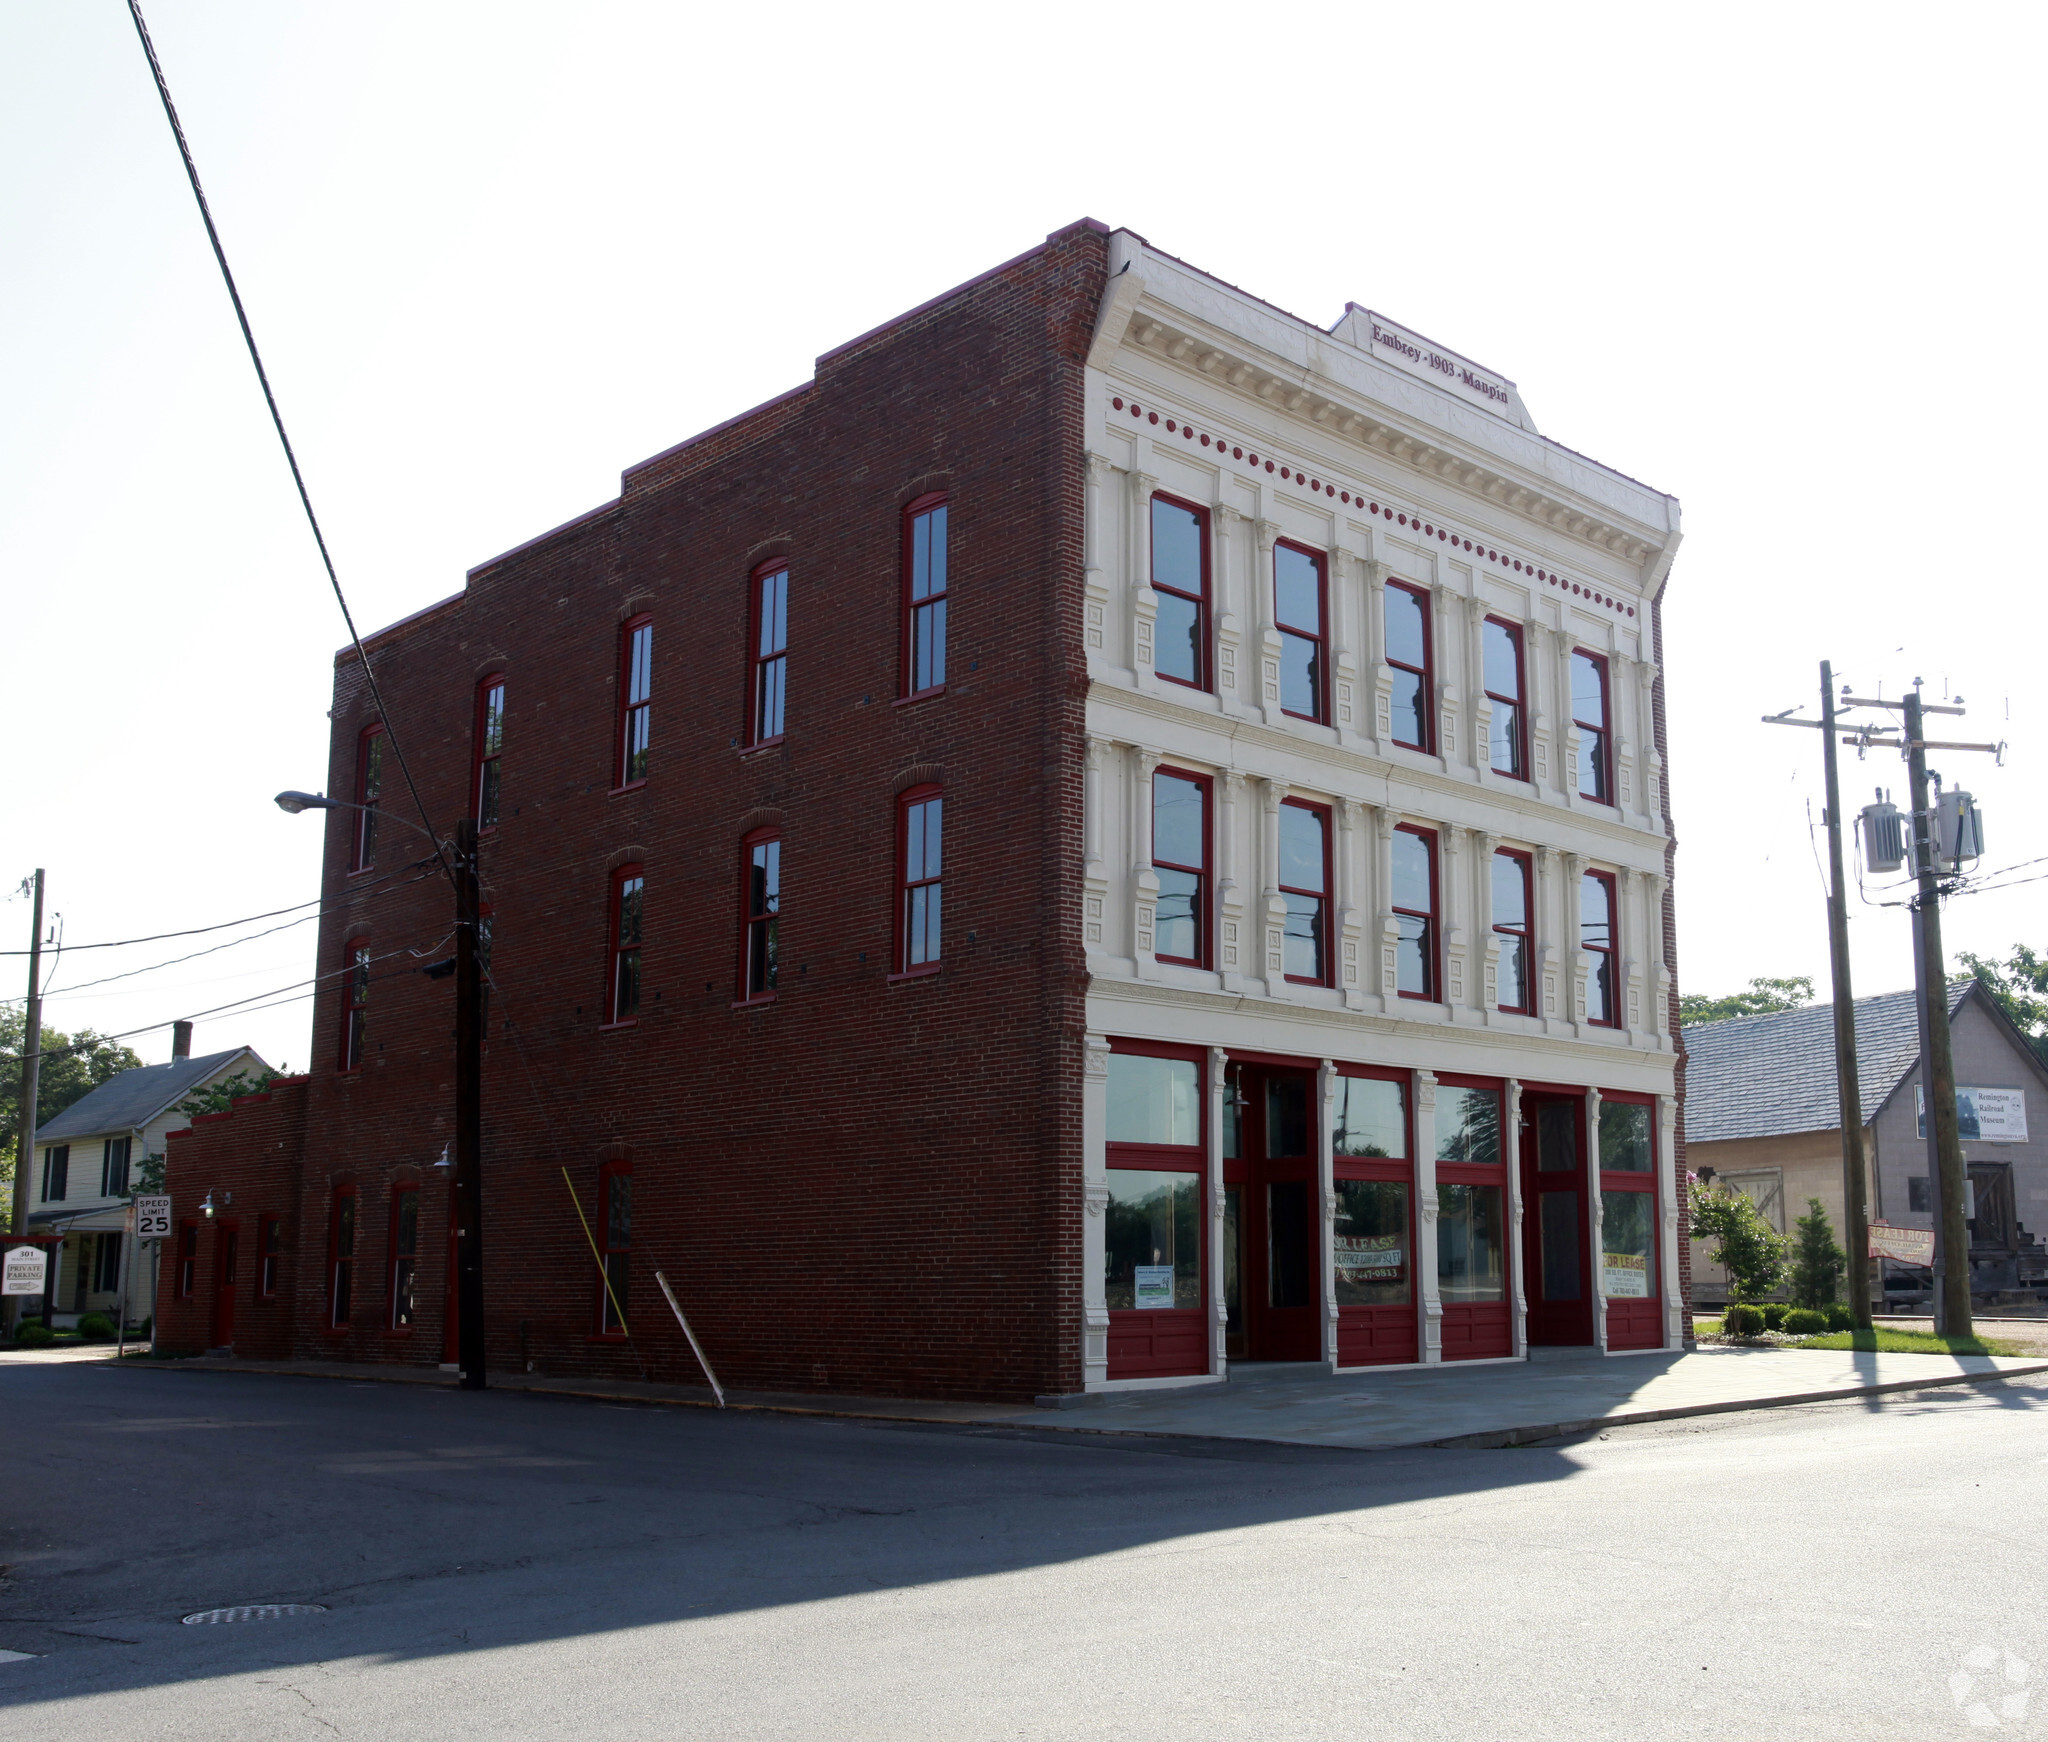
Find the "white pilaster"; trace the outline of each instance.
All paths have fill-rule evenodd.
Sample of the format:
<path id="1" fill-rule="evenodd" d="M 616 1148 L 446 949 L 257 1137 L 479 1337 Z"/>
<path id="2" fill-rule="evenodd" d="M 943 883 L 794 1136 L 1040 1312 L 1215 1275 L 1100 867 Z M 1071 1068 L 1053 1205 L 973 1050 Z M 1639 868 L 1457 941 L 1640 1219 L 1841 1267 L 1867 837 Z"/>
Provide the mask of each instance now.
<path id="1" fill-rule="evenodd" d="M 1586 1155 L 1588 1218 L 1591 1239 L 1590 1256 L 1594 1290 L 1593 1339 L 1595 1348 L 1604 1353 L 1608 1347 L 1607 1304 L 1604 1256 L 1604 1202 L 1601 1189 L 1599 1123 L 1601 1092 L 1597 1087 L 1590 1087 L 1585 1094 Z"/>
<path id="2" fill-rule="evenodd" d="M 1415 1145 L 1414 1172 L 1417 1205 L 1415 1266 L 1414 1272 L 1422 1326 L 1422 1361 L 1431 1364 L 1442 1363 L 1442 1303 L 1438 1279 L 1437 1237 L 1438 1203 L 1435 1159 L 1437 1150 L 1435 1125 L 1437 1077 L 1431 1071 L 1421 1070 L 1412 1073 L 1411 1093 L 1414 1110 Z"/>
<path id="3" fill-rule="evenodd" d="M 1087 1390 L 1099 1390 L 1107 1381 L 1107 1344 L 1109 1314 L 1106 1303 L 1106 1211 L 1108 1192 L 1106 1177 L 1106 1098 L 1109 1046 L 1106 1036 L 1090 1033 L 1084 1043 L 1083 1110 L 1084 1165 L 1083 1336 L 1084 1383 Z"/>

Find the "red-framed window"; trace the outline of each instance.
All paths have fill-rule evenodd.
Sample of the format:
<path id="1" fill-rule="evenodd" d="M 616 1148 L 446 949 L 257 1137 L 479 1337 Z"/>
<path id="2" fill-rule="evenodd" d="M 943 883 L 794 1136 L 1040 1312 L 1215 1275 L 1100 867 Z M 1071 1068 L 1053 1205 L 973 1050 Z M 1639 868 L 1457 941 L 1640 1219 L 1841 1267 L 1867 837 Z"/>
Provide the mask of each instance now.
<path id="1" fill-rule="evenodd" d="M 744 1001 L 771 999 L 776 993 L 780 884 L 780 832 L 769 827 L 749 834 L 742 842 L 741 939 L 740 997 Z"/>
<path id="2" fill-rule="evenodd" d="M 283 1220 L 280 1216 L 266 1215 L 259 1220 L 258 1299 L 275 1300 L 279 1291 L 283 1244 Z"/>
<path id="3" fill-rule="evenodd" d="M 1283 539 L 1274 545 L 1274 618 L 1282 643 L 1280 667 L 1281 703 L 1284 713 L 1318 722 L 1327 720 L 1327 609 L 1326 560 L 1323 553 Z"/>
<path id="4" fill-rule="evenodd" d="M 1438 997 L 1440 977 L 1439 883 L 1435 832 L 1404 823 L 1395 830 L 1392 840 L 1392 907 L 1397 923 L 1396 966 L 1398 995 L 1432 1001 Z"/>
<path id="5" fill-rule="evenodd" d="M 1331 813 L 1327 807 L 1292 798 L 1281 803 L 1278 821 L 1279 849 L 1279 890 L 1286 907 L 1283 940 L 1283 970 L 1289 982 L 1318 985 L 1331 984 L 1331 953 L 1328 922 L 1331 875 Z"/>
<path id="6" fill-rule="evenodd" d="M 641 992 L 641 956 L 644 928 L 644 874 L 638 864 L 621 867 L 612 874 L 608 923 L 606 1021 L 609 1026 L 636 1022 Z"/>
<path id="7" fill-rule="evenodd" d="M 503 746 L 506 687 L 503 675 L 485 677 L 477 686 L 474 734 L 474 772 L 472 792 L 479 831 L 496 827 L 500 813 L 500 760 Z"/>
<path id="8" fill-rule="evenodd" d="M 616 733 L 615 789 L 635 786 L 647 780 L 651 735 L 652 618 L 644 615 L 632 618 L 622 626 L 620 643 L 619 710 Z"/>
<path id="9" fill-rule="evenodd" d="M 188 1219 L 180 1222 L 177 1247 L 176 1292 L 179 1299 L 189 1299 L 193 1297 L 196 1285 L 198 1221 Z"/>
<path id="10" fill-rule="evenodd" d="M 1580 889 L 1580 947 L 1594 958 L 1587 980 L 1586 1006 L 1588 1022 L 1603 1026 L 1618 1026 L 1619 1017 L 1617 967 L 1616 881 L 1613 873 L 1589 869 L 1582 874 Z"/>
<path id="11" fill-rule="evenodd" d="M 1500 939 L 1496 993 L 1497 1008 L 1507 1013 L 1534 1014 L 1533 893 L 1532 862 L 1529 853 L 1504 847 L 1495 851 L 1490 870 L 1491 928 Z"/>
<path id="12" fill-rule="evenodd" d="M 1608 664 L 1604 657 L 1582 650 L 1574 650 L 1571 661 L 1572 687 L 1572 717 L 1580 735 L 1579 790 L 1581 796 L 1607 805 L 1612 802 L 1611 740 L 1609 722 Z"/>
<path id="13" fill-rule="evenodd" d="M 416 1184 L 402 1182 L 393 1189 L 389 1246 L 388 1324 L 392 1331 L 410 1331 L 415 1323 L 417 1307 L 416 1290 L 420 1224 L 419 1214 L 420 1194 Z"/>
<path id="14" fill-rule="evenodd" d="M 599 1175 L 598 1231 L 603 1272 L 599 1279 L 596 1322 L 599 1336 L 624 1337 L 629 1323 L 622 1315 L 629 1305 L 630 1258 L 632 1241 L 633 1181 L 630 1162 L 605 1163 Z"/>
<path id="15" fill-rule="evenodd" d="M 358 1204 L 356 1187 L 345 1184 L 334 1189 L 330 1218 L 328 1323 L 330 1328 L 346 1328 L 351 1321 L 354 1303 L 354 1277 L 358 1232 Z"/>
<path id="16" fill-rule="evenodd" d="M 1428 591 L 1404 582 L 1388 582 L 1383 591 L 1384 658 L 1392 673 L 1392 737 L 1398 745 L 1427 752 L 1433 748 L 1433 639 Z"/>
<path id="17" fill-rule="evenodd" d="M 1106 1093 L 1105 1299 L 1109 1310 L 1108 1373 L 1113 1378 L 1202 1373 L 1208 1368 L 1206 1162 L 1206 1055 L 1197 1049 L 1112 1038 Z"/>
<path id="18" fill-rule="evenodd" d="M 786 695 L 788 564 L 778 561 L 762 565 L 754 574 L 751 586 L 749 744 L 760 745 L 777 741 L 783 736 Z"/>
<path id="19" fill-rule="evenodd" d="M 1602 1095 L 1597 1126 L 1601 1193 L 1602 1295 L 1606 1303 L 1609 1348 L 1654 1348 L 1665 1341 L 1659 1297 L 1658 1204 L 1659 1176 L 1654 1097 L 1608 1091 Z"/>
<path id="20" fill-rule="evenodd" d="M 1338 1309 L 1338 1363 L 1341 1367 L 1419 1360 L 1419 1288 L 1415 1265 L 1417 1207 L 1414 1200 L 1413 1121 L 1408 1071 L 1348 1064 L 1339 1066 L 1332 1131 L 1333 1183 L 1337 1204 L 1333 1251 L 1333 1279 Z"/>
<path id="21" fill-rule="evenodd" d="M 1523 633 L 1520 626 L 1489 616 L 1482 625 L 1484 685 L 1490 704 L 1490 765 L 1496 773 L 1519 779 L 1527 779 L 1527 756 Z"/>
<path id="22" fill-rule="evenodd" d="M 367 726 L 359 736 L 356 767 L 356 803 L 360 808 L 354 811 L 354 846 L 351 869 L 358 871 L 370 869 L 375 861 L 386 741 L 384 725 L 380 722 Z"/>
<path id="23" fill-rule="evenodd" d="M 1154 771 L 1152 797 L 1152 863 L 1160 887 L 1155 913 L 1155 954 L 1160 960 L 1198 967 L 1208 967 L 1210 926 L 1209 815 L 1211 784 L 1209 777 L 1166 768 Z"/>
<path id="24" fill-rule="evenodd" d="M 1198 689 L 1209 689 L 1209 640 L 1210 556 L 1208 511 L 1160 493 L 1151 499 L 1151 585 L 1158 599 L 1155 623 L 1154 670 L 1161 678 Z"/>
<path id="25" fill-rule="evenodd" d="M 903 692 L 906 699 L 935 693 L 945 687 L 948 590 L 948 498 L 942 493 L 919 498 L 905 509 L 903 543 Z"/>
<path id="26" fill-rule="evenodd" d="M 342 974 L 342 1000 L 337 1067 L 345 1073 L 360 1069 L 364 1061 L 367 1013 L 371 975 L 371 950 L 366 940 L 357 937 L 344 945 Z"/>
<path id="27" fill-rule="evenodd" d="M 1508 1209 L 1503 1085 L 1498 1080 L 1439 1074 L 1435 1095 L 1434 1140 L 1437 1186 L 1438 1292 L 1443 1309 L 1442 1344 L 1445 1361 L 1507 1356 L 1511 1351 L 1509 1284 L 1513 1260 Z"/>
<path id="28" fill-rule="evenodd" d="M 897 973 L 935 972 L 942 958 L 943 795 L 938 785 L 912 787 L 898 799 L 897 858 L 899 872 Z"/>

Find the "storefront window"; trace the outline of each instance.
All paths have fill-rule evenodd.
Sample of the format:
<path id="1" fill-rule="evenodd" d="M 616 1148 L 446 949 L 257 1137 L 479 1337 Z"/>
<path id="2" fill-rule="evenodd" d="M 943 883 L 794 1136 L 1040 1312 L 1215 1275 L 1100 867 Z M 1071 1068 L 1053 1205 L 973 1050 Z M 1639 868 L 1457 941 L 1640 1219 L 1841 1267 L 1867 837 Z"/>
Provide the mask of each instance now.
<path id="1" fill-rule="evenodd" d="M 1404 1159 L 1407 1154 L 1405 1085 L 1398 1081 L 1348 1077 L 1340 1079 L 1334 1145 L 1337 1156 Z"/>
<path id="2" fill-rule="evenodd" d="M 1109 1194 L 1106 1215 L 1106 1303 L 1110 1310 L 1160 1308 L 1198 1309 L 1201 1304 L 1199 1174 L 1111 1168 L 1106 1173 Z"/>
<path id="3" fill-rule="evenodd" d="M 1334 1252 L 1337 1303 L 1341 1306 L 1409 1305 L 1412 1298 L 1409 1241 L 1409 1187 L 1404 1181 L 1348 1180 L 1336 1182 L 1337 1206 Z"/>
<path id="4" fill-rule="evenodd" d="M 1505 1300 L 1505 1258 L 1502 1234 L 1502 1187 L 1492 1185 L 1440 1184 L 1438 1188 L 1438 1264 L 1440 1297 L 1446 1306 Z"/>
<path id="5" fill-rule="evenodd" d="M 1111 1143 L 1193 1146 L 1200 1143 L 1199 1070 L 1195 1061 L 1116 1052 L 1108 1058 L 1107 1137 Z"/>
<path id="6" fill-rule="evenodd" d="M 1644 1104 L 1602 1100 L 1599 1116 L 1599 1166 L 1603 1172 L 1652 1172 L 1651 1108 Z"/>
<path id="7" fill-rule="evenodd" d="M 1650 1294 L 1652 1241 L 1655 1203 L 1654 1194 L 1645 1190 L 1608 1193 L 1603 1200 L 1603 1291 L 1609 1299 L 1647 1299 Z"/>
<path id="8" fill-rule="evenodd" d="M 1496 1166 L 1500 1160 L 1500 1099 L 1498 1091 L 1445 1086 L 1438 1088 L 1436 1108 L 1436 1157 L 1437 1161 Z"/>

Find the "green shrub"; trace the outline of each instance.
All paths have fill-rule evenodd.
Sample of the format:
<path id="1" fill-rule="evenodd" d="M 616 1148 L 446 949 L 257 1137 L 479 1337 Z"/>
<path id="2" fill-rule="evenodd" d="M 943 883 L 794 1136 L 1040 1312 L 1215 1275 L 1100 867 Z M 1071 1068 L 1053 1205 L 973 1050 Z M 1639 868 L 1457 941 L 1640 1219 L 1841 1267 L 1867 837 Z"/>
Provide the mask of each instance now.
<path id="1" fill-rule="evenodd" d="M 1760 1309 L 1763 1316 L 1764 1327 L 1767 1331 L 1776 1332 L 1782 1330 L 1787 1313 L 1792 1309 L 1785 1303 L 1774 1302 L 1764 1304 Z"/>
<path id="2" fill-rule="evenodd" d="M 1827 1328 L 1831 1333 L 1852 1329 L 1855 1322 L 1853 1309 L 1847 1302 L 1830 1302 L 1823 1310 L 1827 1323 Z"/>
<path id="3" fill-rule="evenodd" d="M 1736 1337 L 1752 1337 L 1765 1329 L 1765 1315 L 1763 1310 L 1753 1306 L 1737 1304 L 1729 1307 L 1723 1316 L 1723 1334 Z"/>
<path id="4" fill-rule="evenodd" d="M 1797 1220 L 1790 1286 L 1794 1302 L 1802 1308 L 1822 1308 L 1834 1301 L 1847 1268 L 1847 1256 L 1835 1242 L 1831 1224 L 1820 1199 L 1808 1197 L 1809 1212 Z"/>
<path id="5" fill-rule="evenodd" d="M 116 1335 L 115 1327 L 111 1319 L 101 1314 L 94 1313 L 85 1315 L 79 1320 L 77 1328 L 81 1339 L 88 1342 L 101 1342 L 114 1340 Z"/>
<path id="6" fill-rule="evenodd" d="M 145 1340 L 150 1339 L 153 1334 L 153 1315 L 144 1318 L 137 1329 L 136 1335 Z"/>
<path id="7" fill-rule="evenodd" d="M 52 1345 L 56 1340 L 55 1334 L 44 1324 L 39 1321 L 24 1321 L 17 1328 L 15 1340 L 18 1346 L 32 1347 Z"/>
<path id="8" fill-rule="evenodd" d="M 1695 1183 L 1692 1190 L 1690 1223 L 1695 1238 L 1718 1241 L 1710 1256 L 1712 1262 L 1727 1267 L 1732 1298 L 1754 1302 L 1778 1290 L 1786 1279 L 1788 1241 L 1771 1227 L 1744 1193 L 1727 1187 Z"/>
<path id="9" fill-rule="evenodd" d="M 1824 1333 L 1829 1330 L 1828 1315 L 1823 1311 L 1811 1308 L 1795 1308 L 1784 1315 L 1782 1327 L 1786 1333 L 1794 1335 L 1815 1335 Z"/>

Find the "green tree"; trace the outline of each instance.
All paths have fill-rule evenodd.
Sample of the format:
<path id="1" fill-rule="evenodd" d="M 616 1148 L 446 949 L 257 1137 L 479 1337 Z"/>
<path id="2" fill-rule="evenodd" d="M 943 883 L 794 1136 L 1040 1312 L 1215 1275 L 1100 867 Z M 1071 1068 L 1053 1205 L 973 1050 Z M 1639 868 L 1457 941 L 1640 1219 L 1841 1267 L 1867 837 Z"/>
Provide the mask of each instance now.
<path id="1" fill-rule="evenodd" d="M 1730 1272 L 1730 1302 L 1756 1302 L 1777 1291 L 1786 1279 L 1788 1241 L 1774 1230 L 1746 1195 L 1729 1187 L 1694 1183 L 1691 1199 L 1691 1228 L 1696 1237 L 1716 1239 L 1719 1243 L 1709 1256 Z"/>
<path id="2" fill-rule="evenodd" d="M 1683 1028 L 1738 1017 L 1765 1014 L 1805 1007 L 1812 1002 L 1815 990 L 1813 979 L 1807 975 L 1787 978 L 1753 977 L 1747 990 L 1716 998 L 1700 994 L 1680 994 L 1680 1021 Z"/>
<path id="3" fill-rule="evenodd" d="M 42 1032 L 37 1101 L 37 1124 L 42 1125 L 113 1077 L 144 1062 L 131 1048 L 97 1035 L 89 1028 L 70 1036 L 46 1026 Z M 11 1189 L 15 1166 L 20 1112 L 21 1057 L 26 1027 L 25 1011 L 18 1006 L 0 1008 L 0 1179 Z"/>
<path id="4" fill-rule="evenodd" d="M 2048 958 L 2040 957 L 2024 945 L 2016 945 L 2003 965 L 1966 952 L 1959 955 L 1960 962 L 1967 967 L 2022 1034 L 2044 1064 L 2048 1064 Z"/>
<path id="5" fill-rule="evenodd" d="M 238 1071 L 198 1090 L 180 1102 L 175 1110 L 190 1117 L 229 1111 L 235 1098 L 263 1093 L 282 1072 L 265 1068 L 252 1075 L 248 1072 Z"/>
<path id="6" fill-rule="evenodd" d="M 1820 1308 L 1833 1302 L 1847 1267 L 1847 1256 L 1835 1240 L 1832 1226 L 1820 1199 L 1808 1198 L 1808 1212 L 1797 1220 L 1791 1271 L 1791 1294 L 1797 1307 Z"/>

